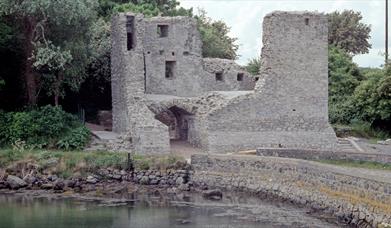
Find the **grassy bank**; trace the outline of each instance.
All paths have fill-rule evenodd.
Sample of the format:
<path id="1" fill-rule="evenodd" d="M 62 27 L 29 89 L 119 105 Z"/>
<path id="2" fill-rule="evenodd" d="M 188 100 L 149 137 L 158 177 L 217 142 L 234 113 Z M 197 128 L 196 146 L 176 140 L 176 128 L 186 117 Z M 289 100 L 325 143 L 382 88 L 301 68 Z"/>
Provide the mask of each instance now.
<path id="1" fill-rule="evenodd" d="M 376 162 L 368 161 L 363 161 L 343 160 L 315 160 L 318 162 L 322 163 L 335 165 L 340 166 L 349 167 L 362 168 L 371 169 L 382 170 L 391 171 L 391 164 L 384 164 Z"/>
<path id="2" fill-rule="evenodd" d="M 102 168 L 114 168 L 119 169 L 127 167 L 127 153 L 99 152 L 70 151 L 48 150 L 26 150 L 0 149 L 0 168 L 6 169 L 13 166 L 26 167 L 33 165 L 37 166 L 40 171 L 58 175 L 65 178 L 75 175 L 81 175 L 83 176 Z M 135 155 L 131 157 L 134 168 L 138 170 L 146 170 L 151 169 L 160 170 L 164 170 L 171 167 L 178 161 L 184 160 L 175 156 L 145 156 Z"/>
<path id="3" fill-rule="evenodd" d="M 369 139 L 374 142 L 378 141 L 379 140 L 385 140 L 383 139 L 391 138 L 391 135 L 387 132 L 377 129 L 372 128 L 369 123 L 361 122 L 357 123 L 354 123 L 350 125 L 348 125 L 334 124 L 333 127 L 338 137 L 344 137 L 351 136 L 365 138 Z"/>

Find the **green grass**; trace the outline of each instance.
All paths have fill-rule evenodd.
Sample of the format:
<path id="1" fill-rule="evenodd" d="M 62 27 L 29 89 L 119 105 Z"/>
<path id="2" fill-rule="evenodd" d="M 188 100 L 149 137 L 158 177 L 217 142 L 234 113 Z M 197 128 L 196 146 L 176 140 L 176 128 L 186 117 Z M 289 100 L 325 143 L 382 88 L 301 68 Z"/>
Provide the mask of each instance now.
<path id="1" fill-rule="evenodd" d="M 315 160 L 318 162 L 322 163 L 335 165 L 339 166 L 350 167 L 362 168 L 380 170 L 384 170 L 391 171 L 391 164 L 384 164 L 377 162 L 368 161 L 364 161 L 344 160 Z"/>
<path id="2" fill-rule="evenodd" d="M 126 168 L 127 164 L 127 153 L 105 152 L 66 151 L 56 150 L 27 150 L 5 149 L 0 149 L 0 168 L 5 168 L 10 165 L 17 163 L 31 163 L 38 164 L 41 170 L 48 170 L 52 173 L 57 174 L 65 178 L 70 176 L 76 173 L 82 175 L 93 172 L 99 169 L 109 167 L 119 169 Z M 146 156 L 134 155 L 132 158 L 135 170 L 146 170 L 150 169 L 159 170 L 164 170 L 174 165 L 178 161 L 183 161 L 182 158 L 170 155 L 166 156 Z"/>
<path id="3" fill-rule="evenodd" d="M 333 124 L 333 127 L 338 137 L 343 137 L 352 136 L 366 138 L 370 140 L 372 142 L 376 142 L 379 140 L 383 140 L 389 138 L 391 138 L 391 135 L 387 132 L 377 129 L 372 128 L 369 123 L 368 123 L 360 121 L 353 123 L 349 125 Z"/>

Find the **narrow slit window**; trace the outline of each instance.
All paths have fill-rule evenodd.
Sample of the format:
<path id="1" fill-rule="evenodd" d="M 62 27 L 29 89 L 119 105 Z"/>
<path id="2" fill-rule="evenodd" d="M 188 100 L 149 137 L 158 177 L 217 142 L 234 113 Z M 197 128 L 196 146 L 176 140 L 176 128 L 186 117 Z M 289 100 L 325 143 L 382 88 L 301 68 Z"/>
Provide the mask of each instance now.
<path id="1" fill-rule="evenodd" d="M 237 76 L 237 81 L 243 81 L 244 74 L 242 73 L 238 73 Z"/>
<path id="2" fill-rule="evenodd" d="M 309 23 L 309 18 L 305 18 L 305 25 L 307 25 L 308 27 Z"/>
<path id="3" fill-rule="evenodd" d="M 223 81 L 223 73 L 221 72 L 217 72 L 216 74 L 215 72 L 215 77 L 216 81 Z"/>
<path id="4" fill-rule="evenodd" d="M 166 61 L 165 68 L 165 78 L 169 79 L 173 79 L 175 75 L 175 68 L 176 62 L 174 61 Z"/>
<path id="5" fill-rule="evenodd" d="M 133 38 L 134 30 L 134 16 L 127 16 L 126 19 L 126 23 L 127 41 L 127 49 L 128 51 L 134 48 L 134 42 Z"/>
<path id="6" fill-rule="evenodd" d="M 157 32 L 159 37 L 168 37 L 169 26 L 167 25 L 157 25 Z"/>

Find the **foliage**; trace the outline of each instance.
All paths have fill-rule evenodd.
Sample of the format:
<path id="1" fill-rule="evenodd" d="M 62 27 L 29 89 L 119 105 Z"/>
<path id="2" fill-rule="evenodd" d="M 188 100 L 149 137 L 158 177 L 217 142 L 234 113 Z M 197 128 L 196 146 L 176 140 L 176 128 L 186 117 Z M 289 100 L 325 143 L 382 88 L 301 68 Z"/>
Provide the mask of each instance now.
<path id="1" fill-rule="evenodd" d="M 391 123 L 391 74 L 388 73 L 386 69 L 382 71 L 377 71 L 371 72 L 366 74 L 366 80 L 361 83 L 356 89 L 354 93 L 354 97 L 353 102 L 357 113 L 357 117 L 362 120 L 367 121 L 372 124 L 377 123 L 375 122 Z"/>
<path id="2" fill-rule="evenodd" d="M 57 148 L 65 150 L 80 150 L 84 148 L 90 137 L 90 133 L 88 129 L 83 126 L 80 126 L 80 127 L 72 129 L 64 136 L 57 142 Z"/>
<path id="3" fill-rule="evenodd" d="M 195 16 L 198 22 L 198 28 L 200 32 L 203 44 L 202 53 L 203 57 L 219 58 L 228 59 L 235 59 L 239 56 L 236 53 L 239 47 L 235 42 L 237 41 L 237 38 L 233 38 L 229 37 L 230 28 L 222 21 L 212 21 L 212 19 L 206 16 L 206 12 L 201 9 L 199 15 Z"/>
<path id="4" fill-rule="evenodd" d="M 254 75 L 258 75 L 260 74 L 261 64 L 261 58 L 259 57 L 257 58 L 252 58 L 248 63 L 246 67 L 247 71 L 251 74 Z"/>
<path id="5" fill-rule="evenodd" d="M 95 19 L 95 12 L 96 3 L 92 0 L 61 0 L 57 1 L 45 0 L 24 0 L 20 1 L 14 0 L 0 0 L 0 15 L 5 15 L 11 17 L 23 30 L 25 51 L 24 60 L 26 69 L 30 69 L 33 65 L 35 68 L 35 75 L 27 70 L 23 73 L 26 75 L 26 87 L 30 97 L 36 97 L 36 93 L 38 93 L 37 82 L 43 87 L 49 95 L 54 95 L 57 105 L 59 96 L 64 95 L 64 86 L 70 86 L 68 87 L 76 91 L 86 76 L 84 72 L 88 63 L 88 51 L 86 47 L 87 32 L 91 24 Z M 31 48 L 29 47 L 30 43 L 36 44 Z M 28 102 L 36 102 L 34 98 Z"/>
<path id="6" fill-rule="evenodd" d="M 356 12 L 352 10 L 346 10 L 342 12 L 337 11 L 329 14 L 329 44 L 335 46 L 344 50 L 350 54 L 361 54 L 368 53 L 371 45 L 368 41 L 370 37 L 371 27 L 361 22 L 362 16 L 360 12 Z"/>
<path id="7" fill-rule="evenodd" d="M 346 53 L 342 50 L 338 48 L 331 46 L 329 49 L 329 115 L 331 123 L 341 123 L 348 124 L 354 117 L 352 99 L 355 88 L 359 85 L 359 80 L 363 77 L 360 73 L 359 69 L 356 64 L 352 62 L 352 58 Z"/>
<path id="8" fill-rule="evenodd" d="M 25 142 L 27 146 L 34 148 L 51 148 L 56 147 L 70 149 L 80 149 L 85 146 L 89 139 L 89 132 L 74 116 L 63 111 L 60 107 L 45 106 L 33 110 L 20 112 L 0 113 L 0 135 L 2 139 L 2 143 L 10 145 L 16 143 Z"/>

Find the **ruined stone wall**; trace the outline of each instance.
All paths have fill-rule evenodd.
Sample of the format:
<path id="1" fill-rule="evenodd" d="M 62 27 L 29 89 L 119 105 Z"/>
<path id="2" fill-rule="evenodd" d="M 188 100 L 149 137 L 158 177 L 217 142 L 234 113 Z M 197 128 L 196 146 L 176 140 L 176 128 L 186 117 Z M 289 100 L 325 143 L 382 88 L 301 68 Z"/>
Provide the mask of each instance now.
<path id="1" fill-rule="evenodd" d="M 261 148 L 303 148 L 319 150 L 333 150 L 336 144 L 336 136 L 329 124 L 327 102 L 328 98 L 327 17 L 322 14 L 304 12 L 275 12 L 265 16 L 264 27 L 261 75 L 254 88 L 254 82 L 247 72 L 231 60 L 211 59 L 202 59 L 200 36 L 193 19 L 184 17 L 164 18 L 160 17 L 147 19 L 135 14 L 132 49 L 127 50 L 129 41 L 126 24 L 127 17 L 132 15 L 121 14 L 113 18 L 112 80 L 113 102 L 113 130 L 120 133 L 131 132 L 136 152 L 169 152 L 169 130 L 167 125 L 155 119 L 155 115 L 174 106 L 181 108 L 189 113 L 176 119 L 177 124 L 183 127 L 179 134 L 184 134 L 183 128 L 187 131 L 187 141 L 210 152 L 231 152 L 242 150 Z M 188 123 L 185 128 L 182 123 Z"/>
<path id="2" fill-rule="evenodd" d="M 168 127 L 154 118 L 154 114 L 148 108 L 145 103 L 145 87 L 143 38 L 145 33 L 144 19 L 142 15 L 126 14 L 120 14 L 112 18 L 112 33 L 111 37 L 112 41 L 111 66 L 112 85 L 113 127 L 113 131 L 119 133 L 130 133 L 131 139 L 134 146 L 135 153 L 140 153 L 144 154 L 151 153 L 169 153 L 169 138 Z M 129 35 L 127 29 L 127 23 L 131 17 L 133 22 L 131 35 L 132 41 L 132 48 L 128 48 Z"/>
<path id="3" fill-rule="evenodd" d="M 336 136 L 328 122 L 328 64 L 327 17 L 322 14 L 303 12 L 274 12 L 264 17 L 263 28 L 263 40 L 261 77 L 257 82 L 254 94 L 242 96 L 231 100 L 228 104 L 210 113 L 206 120 L 208 127 L 207 146 L 209 151 L 220 152 L 254 149 L 258 147 L 304 148 L 317 149 L 334 149 L 336 142 Z"/>
<path id="4" fill-rule="evenodd" d="M 187 17 L 152 17 L 154 18 L 144 19 L 145 30 L 144 41 L 144 47 L 146 82 L 146 93 L 151 94 L 162 94 L 186 97 L 198 96 L 205 92 L 217 90 L 223 91 L 230 90 L 252 90 L 255 84 L 253 79 L 246 70 L 231 60 L 215 59 L 202 59 L 202 43 L 195 19 Z M 167 64 L 171 64 L 172 70 L 172 74 L 166 76 Z M 164 36 L 159 32 L 159 28 L 165 28 Z M 221 74 L 221 80 L 216 80 L 216 73 Z"/>

